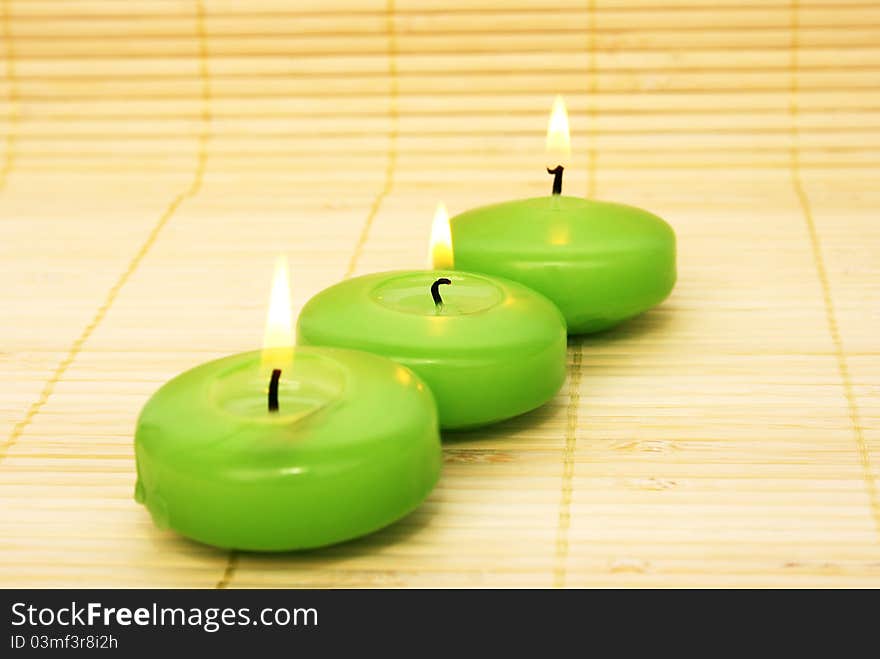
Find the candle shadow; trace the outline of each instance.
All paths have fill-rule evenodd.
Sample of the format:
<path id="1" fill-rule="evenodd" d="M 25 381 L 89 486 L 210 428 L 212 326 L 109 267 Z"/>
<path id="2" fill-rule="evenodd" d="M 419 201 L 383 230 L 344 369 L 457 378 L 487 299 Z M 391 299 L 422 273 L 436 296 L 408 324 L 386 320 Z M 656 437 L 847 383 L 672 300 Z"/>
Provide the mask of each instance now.
<path id="1" fill-rule="evenodd" d="M 423 503 L 420 507 L 401 519 L 368 535 L 345 542 L 319 549 L 296 552 L 304 556 L 313 556 L 323 561 L 336 559 L 344 560 L 366 554 L 373 554 L 387 547 L 408 541 L 412 537 L 417 535 L 430 525 L 435 514 L 433 507 L 429 504 Z"/>
<path id="2" fill-rule="evenodd" d="M 552 404 L 546 404 L 536 409 L 506 420 L 490 425 L 472 429 L 450 430 L 442 430 L 441 436 L 444 446 L 448 447 L 472 441 L 491 440 L 509 436 L 520 432 L 524 432 L 553 418 L 557 413 Z"/>
<path id="3" fill-rule="evenodd" d="M 586 347 L 625 341 L 635 341 L 649 335 L 663 333 L 674 323 L 677 312 L 670 305 L 651 309 L 618 325 L 596 333 L 575 335 L 569 337 L 569 345 L 580 345 Z"/>

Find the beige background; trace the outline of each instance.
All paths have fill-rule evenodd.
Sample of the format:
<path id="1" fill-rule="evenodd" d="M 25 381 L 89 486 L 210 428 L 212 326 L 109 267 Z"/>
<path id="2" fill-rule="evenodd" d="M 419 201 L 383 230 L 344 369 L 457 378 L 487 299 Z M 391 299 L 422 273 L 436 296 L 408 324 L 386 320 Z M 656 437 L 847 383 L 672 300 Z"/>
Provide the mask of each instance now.
<path id="1" fill-rule="evenodd" d="M 444 1 L 0 0 L 0 586 L 880 586 L 880 190 L 880 7 L 872 0 L 778 2 L 718 0 Z M 575 156 L 566 174 L 566 192 L 643 205 L 667 218 L 680 236 L 680 280 L 670 300 L 610 334 L 570 341 L 570 380 L 554 402 L 538 412 L 484 431 L 447 438 L 443 481 L 413 516 L 369 538 L 320 551 L 276 556 L 230 555 L 156 530 L 133 499 L 132 432 L 138 411 L 157 386 L 180 371 L 212 357 L 260 346 L 273 257 L 282 248 L 291 258 L 296 311 L 312 294 L 348 275 L 423 264 L 433 206 L 442 198 L 453 213 L 482 203 L 549 192 L 542 154 L 547 115 L 555 92 L 569 101 Z"/>

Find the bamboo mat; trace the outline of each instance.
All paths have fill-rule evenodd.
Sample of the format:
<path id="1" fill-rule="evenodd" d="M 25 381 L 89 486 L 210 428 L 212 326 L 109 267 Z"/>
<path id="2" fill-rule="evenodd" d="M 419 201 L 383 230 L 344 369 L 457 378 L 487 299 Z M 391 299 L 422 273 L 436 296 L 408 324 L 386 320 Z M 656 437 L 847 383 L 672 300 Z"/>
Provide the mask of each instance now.
<path id="1" fill-rule="evenodd" d="M 0 0 L 0 586 L 352 587 L 465 586 L 880 586 L 880 188 L 880 7 L 872 0 L 735 1 L 731 0 L 552 0 L 251 1 L 215 0 Z M 139 409 L 161 382 L 207 359 L 260 346 L 273 259 L 279 248 L 290 254 L 295 312 L 314 293 L 348 275 L 423 265 L 434 203 L 443 199 L 452 213 L 485 203 L 549 192 L 542 166 L 545 123 L 554 93 L 565 95 L 571 116 L 574 158 L 566 173 L 566 192 L 642 205 L 667 218 L 679 234 L 679 283 L 668 302 L 613 332 L 570 340 L 568 385 L 542 410 L 489 429 L 446 436 L 443 479 L 426 504 L 408 518 L 368 538 L 315 552 L 267 556 L 221 552 L 157 530 L 134 499 L 133 431 Z"/>

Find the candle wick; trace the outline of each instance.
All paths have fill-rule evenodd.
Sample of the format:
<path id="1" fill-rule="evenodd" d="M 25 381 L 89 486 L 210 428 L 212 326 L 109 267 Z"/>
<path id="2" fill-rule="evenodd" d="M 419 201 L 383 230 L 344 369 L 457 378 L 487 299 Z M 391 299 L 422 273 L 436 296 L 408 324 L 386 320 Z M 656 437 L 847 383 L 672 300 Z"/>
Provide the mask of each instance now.
<path id="1" fill-rule="evenodd" d="M 552 192 L 553 195 L 560 195 L 562 191 L 562 179 L 564 167 L 561 165 L 559 165 L 553 169 L 547 168 L 547 172 L 554 175 L 554 178 Z"/>
<path id="2" fill-rule="evenodd" d="M 273 369 L 270 381 L 268 395 L 268 408 L 269 412 L 277 412 L 279 409 L 279 398 L 278 396 L 279 382 L 281 374 L 281 369 Z"/>
<path id="3" fill-rule="evenodd" d="M 439 285 L 451 285 L 451 280 L 444 277 L 436 280 L 432 285 L 430 290 L 434 303 L 438 310 L 444 305 L 439 290 Z"/>

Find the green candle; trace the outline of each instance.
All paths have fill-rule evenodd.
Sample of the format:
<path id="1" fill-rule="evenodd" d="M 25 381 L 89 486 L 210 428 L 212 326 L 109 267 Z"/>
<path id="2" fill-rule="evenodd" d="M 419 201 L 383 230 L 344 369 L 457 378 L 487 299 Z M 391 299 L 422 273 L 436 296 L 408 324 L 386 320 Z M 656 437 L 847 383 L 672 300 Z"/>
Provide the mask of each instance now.
<path id="1" fill-rule="evenodd" d="M 545 295 L 559 307 L 566 319 L 569 332 L 575 334 L 599 331 L 611 327 L 656 305 L 670 294 L 676 279 L 676 240 L 672 228 L 660 218 L 644 210 L 625 205 L 584 199 L 561 195 L 563 166 L 568 154 L 568 122 L 561 99 L 557 97 L 548 132 L 549 171 L 554 176 L 553 195 L 497 204 L 468 211 L 451 219 L 451 232 L 455 267 L 466 271 L 486 273 L 518 281 Z"/>
<path id="2" fill-rule="evenodd" d="M 557 305 L 565 317 L 570 332 L 574 334 L 599 331 L 611 327 L 656 305 L 668 296 L 676 280 L 675 235 L 667 223 L 646 211 L 623 205 L 557 195 L 498 204 L 465 212 L 452 219 L 451 226 L 455 267 L 469 271 L 486 273 L 518 281 L 545 295 Z"/>
<path id="3" fill-rule="evenodd" d="M 331 544 L 372 532 L 408 514 L 427 496 L 440 475 L 441 455 L 435 405 L 428 389 L 412 371 L 382 356 L 339 349 L 296 348 L 288 367 L 275 378 L 267 378 L 259 351 L 235 355 L 203 364 L 171 380 L 156 392 L 143 409 L 138 422 L 135 443 L 138 478 L 135 497 L 146 506 L 158 526 L 171 528 L 189 538 L 218 547 L 265 551 L 303 549 Z M 276 410 L 270 411 L 268 384 L 277 382 Z"/>
<path id="4" fill-rule="evenodd" d="M 423 382 L 410 370 L 386 358 L 362 352 L 329 348 L 291 348 L 293 342 L 286 260 L 278 259 L 262 351 L 238 354 L 198 366 L 163 385 L 146 404 L 138 421 L 135 440 L 138 479 L 134 496 L 147 507 L 158 527 L 169 528 L 197 541 L 226 548 L 266 551 L 305 549 L 339 542 L 379 529 L 411 511 L 427 496 L 439 477 L 441 456 L 435 401 Z"/>
<path id="5" fill-rule="evenodd" d="M 387 356 L 415 371 L 432 391 L 438 404 L 440 427 L 449 429 L 474 427 L 506 419 L 539 407 L 553 397 L 565 379 L 566 353 L 566 333 L 564 321 L 556 307 L 544 297 L 518 283 L 470 273 L 440 270 L 436 271 L 401 271 L 372 274 L 344 281 L 314 296 L 303 308 L 296 328 L 298 345 L 324 345 L 366 350 Z"/>

